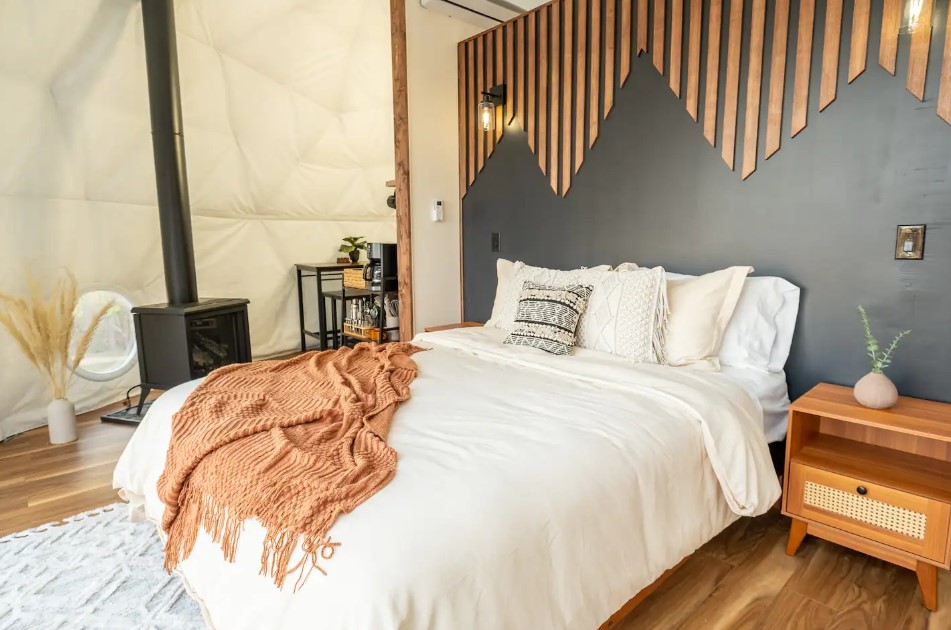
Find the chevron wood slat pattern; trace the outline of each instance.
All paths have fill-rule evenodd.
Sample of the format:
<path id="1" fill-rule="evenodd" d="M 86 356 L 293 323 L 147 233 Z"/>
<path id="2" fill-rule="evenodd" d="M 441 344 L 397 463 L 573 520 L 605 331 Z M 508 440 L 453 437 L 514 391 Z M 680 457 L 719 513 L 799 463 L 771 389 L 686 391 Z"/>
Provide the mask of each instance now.
<path id="1" fill-rule="evenodd" d="M 744 143 L 742 173 L 742 179 L 749 177 L 756 169 L 762 76 L 765 23 L 766 5 L 766 0 L 753 0 L 750 42 L 749 63 L 747 86 L 746 117 L 744 136 Z"/>
<path id="2" fill-rule="evenodd" d="M 572 174 L 571 163 L 572 159 L 573 117 L 572 97 L 574 54 L 573 29 L 574 0 L 564 0 L 564 28 L 563 55 L 563 81 L 562 123 L 561 172 L 561 195 L 565 195 L 570 187 Z"/>
<path id="3" fill-rule="evenodd" d="M 901 21 L 901 14 L 903 7 L 903 0 L 884 0 L 879 56 L 879 64 L 886 70 L 894 75 L 896 71 L 898 38 Z"/>
<path id="4" fill-rule="evenodd" d="M 807 126 L 814 48 L 821 56 L 818 80 L 818 111 L 823 111 L 837 97 L 839 68 L 847 54 L 849 85 L 866 71 L 870 29 L 881 9 L 882 34 L 878 61 L 888 72 L 895 73 L 902 0 L 850 0 L 851 22 L 847 51 L 841 45 L 846 0 L 822 0 L 821 41 L 816 40 L 816 0 L 725 0 L 676 0 L 552 0 L 536 9 L 458 44 L 457 70 L 460 199 L 464 196 L 497 148 L 507 125 L 516 121 L 526 133 L 527 140 L 553 193 L 566 196 L 621 94 L 634 99 L 637 95 L 624 90 L 626 80 L 634 71 L 633 60 L 646 52 L 677 98 L 684 96 L 686 109 L 711 145 L 718 146 L 723 162 L 732 170 L 736 165 L 740 118 L 743 124 L 740 177 L 745 180 L 758 169 L 761 123 L 765 116 L 763 158 L 771 158 L 781 147 L 787 83 L 792 86 L 792 109 L 788 112 L 790 135 L 794 138 Z M 905 87 L 923 101 L 931 49 L 931 21 L 934 13 L 946 10 L 942 3 L 936 11 L 934 0 L 923 0 L 922 26 L 911 35 Z M 939 92 L 936 101 L 936 113 L 951 124 L 951 17 L 945 33 Z M 495 133 L 482 132 L 478 106 L 481 93 L 499 84 L 506 84 L 505 103 L 497 109 Z M 793 29 L 795 33 L 794 63 L 787 64 Z"/>
<path id="5" fill-rule="evenodd" d="M 681 94 L 681 66 L 682 44 L 683 22 L 683 0 L 671 0 L 671 30 L 670 39 L 671 43 L 670 50 L 669 85 L 674 94 L 679 98 Z"/>
<path id="6" fill-rule="evenodd" d="M 848 82 L 851 83 L 865 71 L 867 62 L 867 48 L 869 31 L 870 11 L 870 0 L 855 0 L 853 9 Z"/>
<path id="7" fill-rule="evenodd" d="M 843 0 L 826 0 L 826 14 L 824 28 L 824 39 L 822 59 L 819 106 L 819 111 L 823 110 L 835 100 L 837 91 L 838 69 L 839 62 L 843 5 Z"/>
<path id="8" fill-rule="evenodd" d="M 920 100 L 924 101 L 925 84 L 932 29 L 931 27 L 933 7 L 933 0 L 923 0 L 920 16 L 920 26 L 912 33 L 906 84 L 907 89 Z"/>
<path id="9" fill-rule="evenodd" d="M 589 96 L 589 110 L 588 114 L 589 122 L 588 146 L 592 148 L 599 135 L 601 115 L 600 102 L 601 85 L 600 80 L 600 61 L 602 57 L 601 46 L 601 8 L 602 4 L 600 0 L 593 0 L 591 7 L 590 75 Z"/>
<path id="10" fill-rule="evenodd" d="M 783 115 L 789 16 L 789 0 L 776 0 L 774 14 L 770 78 L 765 156 L 767 159 L 779 149 Z"/>
<path id="11" fill-rule="evenodd" d="M 688 58 L 686 106 L 688 112 L 694 121 L 698 121 L 699 88 L 701 36 L 702 0 L 690 0 L 689 17 Z"/>
<path id="12" fill-rule="evenodd" d="M 620 86 L 624 86 L 630 74 L 631 64 L 632 26 L 632 0 L 620 0 L 620 45 L 619 80 Z"/>
<path id="13" fill-rule="evenodd" d="M 715 141 L 717 122 L 717 109 L 719 82 L 720 51 L 722 27 L 722 0 L 710 0 L 709 13 L 709 23 L 707 43 L 706 88 L 704 110 L 704 121 L 703 132 L 705 137 L 712 147 L 716 145 Z"/>
<path id="14" fill-rule="evenodd" d="M 945 36 L 943 58 L 937 108 L 938 115 L 951 125 L 951 10 L 949 8 Z"/>
<path id="15" fill-rule="evenodd" d="M 587 17 L 588 11 L 587 0 L 577 0 L 577 45 L 576 56 L 575 113 L 574 120 L 575 136 L 574 159 L 574 173 L 577 173 L 583 163 L 585 150 L 585 100 L 587 80 L 586 68 L 587 52 Z M 598 0 L 595 0 L 594 4 L 598 4 Z"/>
<path id="16" fill-rule="evenodd" d="M 795 71 L 791 137 L 795 137 L 806 126 L 812 50 L 815 8 L 815 0 L 800 0 L 799 21 L 797 36 L 796 63 Z"/>
<path id="17" fill-rule="evenodd" d="M 730 9 L 727 54 L 727 73 L 724 97 L 723 127 L 721 139 L 723 159 L 730 169 L 734 169 L 737 110 L 742 34 L 743 10 L 744 0 L 730 0 Z"/>
<path id="18" fill-rule="evenodd" d="M 663 75 L 664 71 L 665 14 L 666 0 L 654 0 L 653 28 L 653 34 L 651 42 L 653 63 L 654 67 Z"/>

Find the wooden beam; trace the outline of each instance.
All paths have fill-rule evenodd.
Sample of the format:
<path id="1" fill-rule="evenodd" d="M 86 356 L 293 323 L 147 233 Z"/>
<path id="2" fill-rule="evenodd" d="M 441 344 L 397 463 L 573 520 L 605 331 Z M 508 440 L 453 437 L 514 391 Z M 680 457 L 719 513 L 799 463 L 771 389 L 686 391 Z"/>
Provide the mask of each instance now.
<path id="1" fill-rule="evenodd" d="M 486 91 L 485 78 L 484 55 L 485 35 L 476 39 L 476 82 L 477 98 L 481 101 L 482 93 Z M 477 111 L 476 122 L 476 174 L 482 171 L 485 163 L 486 153 L 486 134 L 483 129 L 481 122 L 481 112 Z"/>
<path id="2" fill-rule="evenodd" d="M 549 75 L 548 56 L 549 52 L 548 43 L 548 35 L 550 31 L 548 16 L 548 5 L 543 5 L 539 11 L 539 29 L 538 36 L 539 40 L 538 63 L 538 109 L 537 124 L 538 130 L 537 153 L 539 165 L 543 173 L 548 174 L 548 104 L 549 96 L 548 83 Z"/>
<path id="3" fill-rule="evenodd" d="M 815 7 L 815 0 L 800 0 L 799 25 L 797 35 L 797 45 L 792 118 L 791 137 L 795 137 L 806 126 L 812 49 Z"/>
<path id="4" fill-rule="evenodd" d="M 514 119 L 515 115 L 514 95 L 516 91 L 514 54 L 515 54 L 514 42 L 515 22 L 510 22 L 506 24 L 506 35 L 505 39 L 506 47 L 505 55 L 506 75 L 506 124 L 511 124 Z"/>
<path id="5" fill-rule="evenodd" d="M 461 43 L 457 47 L 457 87 L 458 109 L 457 113 L 458 139 L 459 194 L 460 201 L 467 191 L 467 162 L 466 157 L 467 153 L 466 130 L 468 96 L 466 91 L 465 56 L 465 45 Z M 392 185 L 395 189 L 395 179 Z"/>
<path id="6" fill-rule="evenodd" d="M 907 89 L 921 101 L 924 101 L 925 86 L 932 29 L 931 25 L 933 9 L 933 0 L 923 0 L 922 8 L 920 16 L 920 26 L 912 33 L 906 84 Z"/>
<path id="7" fill-rule="evenodd" d="M 749 61 L 747 82 L 746 119 L 744 135 L 744 144 L 742 174 L 744 180 L 755 171 L 757 160 L 758 136 L 762 82 L 763 55 L 765 28 L 766 0 L 753 0 L 751 24 Z"/>
<path id="8" fill-rule="evenodd" d="M 943 58 L 937 108 L 938 115 L 951 125 L 951 10 L 949 10 L 945 32 L 945 39 L 943 53 Z"/>
<path id="9" fill-rule="evenodd" d="M 710 0 L 709 26 L 707 40 L 706 90 L 704 112 L 704 135 L 711 146 L 715 146 L 717 119 L 717 110 L 719 78 L 720 45 L 722 25 L 722 0 Z"/>
<path id="10" fill-rule="evenodd" d="M 600 94 L 601 90 L 600 77 L 601 43 L 601 0 L 592 0 L 591 9 L 591 32 L 590 65 L 589 108 L 588 117 L 589 125 L 588 144 L 589 148 L 593 146 L 599 135 L 599 125 L 601 117 L 600 104 Z"/>
<path id="11" fill-rule="evenodd" d="M 550 152 L 549 174 L 550 184 L 553 191 L 558 194 L 560 133 L 560 43 L 561 24 L 560 13 L 561 2 L 554 2 L 550 4 L 551 22 L 551 44 L 550 67 L 551 85 L 550 120 L 551 134 L 549 142 Z"/>
<path id="12" fill-rule="evenodd" d="M 564 14 L 563 59 L 563 82 L 562 122 L 561 173 L 561 196 L 566 195 L 571 184 L 572 168 L 572 148 L 573 128 L 572 97 L 574 54 L 573 28 L 574 0 L 563 0 Z"/>
<path id="13" fill-rule="evenodd" d="M 467 132 L 468 140 L 467 144 L 468 154 L 468 185 L 471 186 L 475 179 L 476 171 L 476 133 L 477 115 L 476 108 L 473 103 L 468 105 L 467 110 Z M 470 99 L 476 98 L 475 68 L 475 42 L 472 40 L 465 42 L 467 54 L 467 65 L 468 69 L 467 73 L 468 93 Z"/>
<path id="14" fill-rule="evenodd" d="M 671 0 L 671 41 L 669 75 L 669 85 L 674 94 L 679 98 L 681 94 L 681 68 L 682 46 L 683 20 L 683 0 Z"/>
<path id="15" fill-rule="evenodd" d="M 835 100 L 837 91 L 838 67 L 839 63 L 843 5 L 843 0 L 826 0 L 826 14 L 824 28 L 824 40 L 820 84 L 819 111 L 823 110 Z"/>
<path id="16" fill-rule="evenodd" d="M 653 27 L 653 37 L 651 43 L 653 64 L 660 74 L 664 75 L 665 33 L 665 16 L 666 0 L 655 0 L 654 4 Z"/>
<path id="17" fill-rule="evenodd" d="M 485 33 L 486 59 L 486 80 L 484 88 L 487 91 L 492 89 L 497 83 L 495 76 L 495 39 L 496 29 Z M 494 130 L 484 133 L 486 145 L 486 161 L 490 158 L 494 151 L 496 140 L 496 135 Z"/>
<path id="18" fill-rule="evenodd" d="M 638 57 L 642 53 L 646 53 L 648 49 L 648 0 L 638 0 L 637 10 L 637 53 Z"/>
<path id="19" fill-rule="evenodd" d="M 772 45 L 767 127 L 765 155 L 767 159 L 780 148 L 780 140 L 782 128 L 788 35 L 789 11 L 789 0 L 776 0 Z"/>
<path id="20" fill-rule="evenodd" d="M 495 62 L 494 85 L 505 83 L 504 64 L 504 37 L 505 33 L 501 27 L 495 31 Z M 501 140 L 504 130 L 505 114 L 507 110 L 503 107 L 496 107 L 495 142 L 497 143 Z M 510 91 L 507 84 L 506 89 L 506 95 Z"/>
<path id="21" fill-rule="evenodd" d="M 613 108 L 615 91 L 615 52 L 616 41 L 615 22 L 616 18 L 614 0 L 609 0 L 605 3 L 604 62 L 603 100 L 604 108 L 603 116 L 605 120 Z"/>
<path id="22" fill-rule="evenodd" d="M 688 59 L 687 80 L 686 109 L 694 121 L 698 121 L 699 86 L 701 39 L 702 0 L 690 0 L 689 15 Z"/>
<path id="23" fill-rule="evenodd" d="M 620 52 L 620 86 L 624 86 L 630 74 L 631 62 L 632 20 L 632 0 L 621 0 L 621 4 L 620 37 L 621 41 Z"/>
<path id="24" fill-rule="evenodd" d="M 518 122 L 521 129 L 526 130 L 525 115 L 525 89 L 526 85 L 525 78 L 525 51 L 526 47 L 525 40 L 525 24 L 526 18 L 523 16 L 517 20 L 517 28 L 518 34 L 517 38 L 518 46 L 516 54 L 517 60 L 517 76 L 515 81 L 517 88 L 517 102 L 516 106 Z"/>
<path id="25" fill-rule="evenodd" d="M 587 56 L 587 0 L 577 0 L 577 36 L 575 95 L 575 117 L 574 173 L 578 172 L 584 160 L 586 119 L 585 114 L 585 99 L 587 84 L 586 64 Z M 595 5 L 601 0 L 594 0 Z"/>
<path id="26" fill-rule="evenodd" d="M 528 14 L 528 35 L 527 39 L 528 55 L 527 111 L 526 115 L 528 143 L 532 152 L 536 152 L 536 118 L 537 114 L 536 93 L 536 77 L 537 69 L 536 46 L 536 11 Z"/>
<path id="27" fill-rule="evenodd" d="M 732 169 L 734 168 L 738 93 L 739 87 L 740 60 L 742 36 L 743 8 L 744 0 L 731 0 L 730 5 L 727 57 L 727 72 L 724 99 L 724 115 L 722 135 L 721 139 L 722 147 L 721 155 L 726 164 Z"/>
<path id="28" fill-rule="evenodd" d="M 410 194 L 410 169 L 407 79 L 406 36 L 405 7 L 404 0 L 390 0 L 390 13 L 393 99 L 396 217 L 397 245 L 398 294 L 400 309 L 400 339 L 411 340 L 414 336 L 413 286 L 412 281 L 412 248 Z"/>
<path id="29" fill-rule="evenodd" d="M 885 70 L 894 75 L 896 71 L 898 37 L 901 21 L 901 13 L 903 9 L 903 0 L 884 0 L 879 56 L 879 63 Z"/>
<path id="30" fill-rule="evenodd" d="M 851 35 L 849 72 L 848 79 L 849 84 L 865 71 L 867 63 L 867 50 L 870 16 L 870 0 L 854 0 Z"/>

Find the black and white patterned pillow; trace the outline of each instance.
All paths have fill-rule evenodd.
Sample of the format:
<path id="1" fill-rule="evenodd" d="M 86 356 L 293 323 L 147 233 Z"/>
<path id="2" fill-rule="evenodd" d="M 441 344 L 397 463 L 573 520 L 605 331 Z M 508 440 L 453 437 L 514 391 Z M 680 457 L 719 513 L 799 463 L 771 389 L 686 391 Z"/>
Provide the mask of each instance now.
<path id="1" fill-rule="evenodd" d="M 569 355 L 575 345 L 578 325 L 593 290 L 593 286 L 577 285 L 562 287 L 547 286 L 525 281 L 520 294 L 513 330 L 503 342 L 508 344 L 534 347 L 556 355 Z"/>

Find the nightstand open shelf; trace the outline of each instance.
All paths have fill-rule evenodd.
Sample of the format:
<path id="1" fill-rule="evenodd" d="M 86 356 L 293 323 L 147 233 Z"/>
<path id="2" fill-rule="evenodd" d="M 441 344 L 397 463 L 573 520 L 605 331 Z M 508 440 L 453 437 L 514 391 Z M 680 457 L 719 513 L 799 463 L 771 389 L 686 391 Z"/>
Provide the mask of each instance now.
<path id="1" fill-rule="evenodd" d="M 820 384 L 791 405 L 782 512 L 793 519 L 786 553 L 794 554 L 808 533 L 911 569 L 917 572 L 925 606 L 933 611 L 937 604 L 937 567 L 951 567 L 951 410 L 951 405 L 902 397 L 894 408 L 887 410 L 869 410 L 854 401 L 851 388 Z"/>

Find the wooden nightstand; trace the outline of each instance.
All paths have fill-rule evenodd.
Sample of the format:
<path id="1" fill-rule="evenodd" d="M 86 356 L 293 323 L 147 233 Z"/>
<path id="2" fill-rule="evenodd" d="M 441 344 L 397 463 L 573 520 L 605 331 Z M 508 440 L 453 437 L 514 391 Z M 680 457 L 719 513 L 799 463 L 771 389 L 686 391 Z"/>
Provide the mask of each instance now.
<path id="1" fill-rule="evenodd" d="M 851 388 L 820 383 L 791 405 L 787 443 L 782 512 L 793 519 L 786 552 L 794 556 L 807 533 L 916 571 L 925 607 L 932 611 L 937 609 L 937 567 L 950 567 L 949 524 L 951 520 L 951 405 L 904 397 L 890 410 L 867 409 L 854 400 Z"/>
<path id="2" fill-rule="evenodd" d="M 425 327 L 423 332 L 436 332 L 460 328 L 483 327 L 483 323 L 473 322 L 462 322 L 458 323 L 445 325 Z"/>

